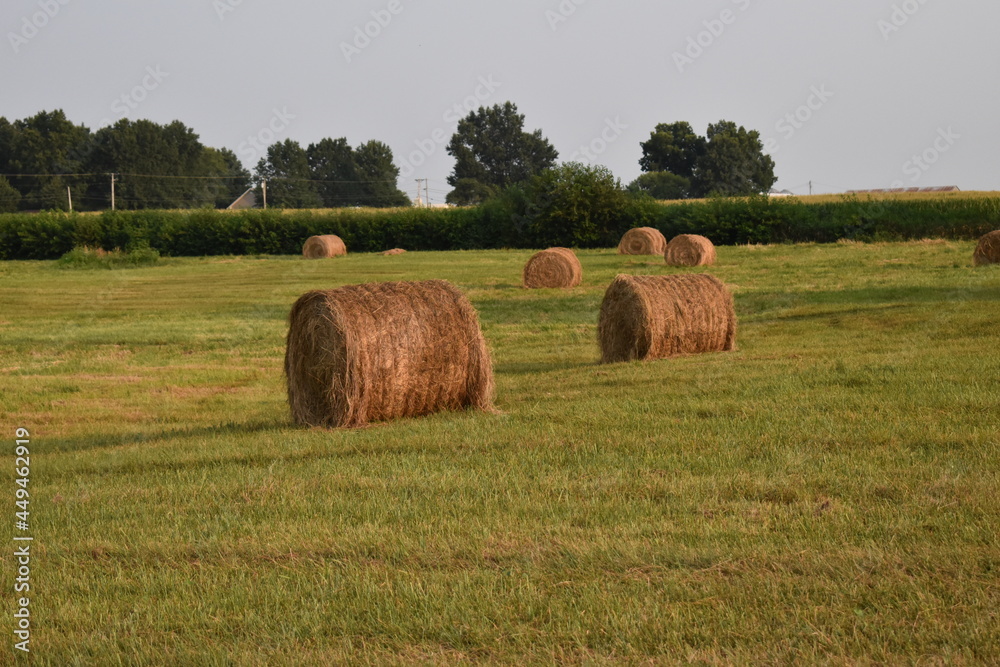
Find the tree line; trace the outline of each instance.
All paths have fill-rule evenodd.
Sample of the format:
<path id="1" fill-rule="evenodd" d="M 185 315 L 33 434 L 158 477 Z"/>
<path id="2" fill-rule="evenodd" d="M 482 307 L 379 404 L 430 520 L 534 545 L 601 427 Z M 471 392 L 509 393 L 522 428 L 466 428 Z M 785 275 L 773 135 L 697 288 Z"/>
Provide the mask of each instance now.
<path id="1" fill-rule="evenodd" d="M 270 181 L 267 195 L 269 204 L 286 208 L 362 206 L 382 207 L 410 205 L 409 198 L 395 187 L 398 173 L 390 148 L 382 142 L 370 141 L 352 149 L 345 139 L 325 139 L 303 148 L 292 139 L 270 145 L 251 175 L 231 149 L 204 146 L 196 133 L 178 120 L 164 125 L 147 120 L 120 119 L 116 124 L 94 130 L 72 123 L 61 109 L 14 121 L 0 117 L 0 212 L 20 210 L 66 210 L 71 202 L 75 210 L 99 210 L 109 208 L 113 186 L 117 209 L 224 208 L 264 180 Z"/>
<path id="2" fill-rule="evenodd" d="M 326 138 L 304 147 L 290 138 L 270 145 L 251 173 L 230 149 L 203 146 L 195 132 L 177 120 L 163 126 L 148 120 L 124 119 L 95 131 L 71 122 L 60 109 L 11 122 L 0 116 L 0 211 L 68 208 L 70 191 L 76 210 L 107 209 L 114 186 L 116 206 L 123 209 L 224 207 L 255 186 L 261 199 L 261 183 L 266 181 L 268 205 L 283 208 L 397 207 L 411 205 L 408 196 L 397 188 L 398 171 L 390 146 L 374 139 L 352 148 L 346 138 Z M 612 177 L 616 189 L 661 200 L 766 193 L 775 182 L 773 160 L 764 153 L 759 133 L 723 119 L 710 125 L 702 137 L 685 121 L 657 125 L 642 146 L 641 175 L 625 188 Z M 540 130 L 528 131 L 515 104 L 508 102 L 478 109 L 460 120 L 446 150 L 455 160 L 447 202 L 458 205 L 474 205 L 504 197 L 510 200 L 531 189 L 530 182 L 556 166 L 559 154 Z M 611 172 L 563 164 L 563 177 L 585 188 L 580 174 L 598 174 L 603 189 Z"/>

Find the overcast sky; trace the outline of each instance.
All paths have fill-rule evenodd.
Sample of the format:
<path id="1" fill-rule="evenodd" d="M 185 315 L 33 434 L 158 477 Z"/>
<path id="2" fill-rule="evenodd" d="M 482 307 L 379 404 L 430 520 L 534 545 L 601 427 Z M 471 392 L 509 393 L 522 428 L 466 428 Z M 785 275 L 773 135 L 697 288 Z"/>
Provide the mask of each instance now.
<path id="1" fill-rule="evenodd" d="M 443 201 L 453 161 L 444 149 L 460 110 L 512 100 L 526 117 L 526 130 L 540 128 L 564 159 L 606 164 L 625 184 L 639 175 L 640 146 L 658 122 L 688 121 L 701 133 L 722 118 L 761 132 L 776 162 L 777 186 L 797 192 L 840 192 L 852 188 L 957 185 L 964 189 L 1000 189 L 1000 40 L 1000 2 L 989 0 L 678 0 L 503 0 L 370 0 L 329 4 L 299 0 L 4 0 L 0 10 L 0 114 L 11 120 L 62 107 L 72 121 L 96 128 L 125 116 L 165 123 L 177 118 L 195 130 L 206 145 L 232 148 L 250 168 L 257 162 L 261 140 L 292 138 L 304 146 L 325 137 L 346 137 L 354 146 L 373 138 L 389 144 L 403 173 L 399 185 L 413 197 L 416 178 L 429 178 L 432 202 Z"/>

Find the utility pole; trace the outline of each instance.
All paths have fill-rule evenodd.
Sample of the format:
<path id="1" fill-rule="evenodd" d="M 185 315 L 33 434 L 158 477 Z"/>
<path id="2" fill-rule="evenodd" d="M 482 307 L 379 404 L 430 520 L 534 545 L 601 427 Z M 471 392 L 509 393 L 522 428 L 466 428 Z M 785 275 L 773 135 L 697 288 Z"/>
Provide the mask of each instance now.
<path id="1" fill-rule="evenodd" d="M 813 193 L 813 182 L 811 181 L 809 181 L 809 194 L 812 195 Z"/>
<path id="2" fill-rule="evenodd" d="M 111 209 L 113 212 L 116 208 L 115 193 L 115 173 L 110 173 L 111 181 Z"/>
<path id="3" fill-rule="evenodd" d="M 262 183 L 263 205 L 263 207 L 266 211 L 267 207 L 267 184 L 266 180 L 263 180 Z"/>
<path id="4" fill-rule="evenodd" d="M 429 179 L 424 179 L 425 193 L 425 206 L 430 208 L 429 189 Z"/>
<path id="5" fill-rule="evenodd" d="M 73 208 L 71 190 L 70 186 L 67 186 L 67 194 L 69 211 L 72 212 Z"/>
<path id="6" fill-rule="evenodd" d="M 419 207 L 421 203 L 426 207 L 426 201 L 422 202 L 421 195 L 421 183 L 425 182 L 428 179 L 415 179 L 418 185 L 417 190 L 417 197 L 416 202 Z"/>

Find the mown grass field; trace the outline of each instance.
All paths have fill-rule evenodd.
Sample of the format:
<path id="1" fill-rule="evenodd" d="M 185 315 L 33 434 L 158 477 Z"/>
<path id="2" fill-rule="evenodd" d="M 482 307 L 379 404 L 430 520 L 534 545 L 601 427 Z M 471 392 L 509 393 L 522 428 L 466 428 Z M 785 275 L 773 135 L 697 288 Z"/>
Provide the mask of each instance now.
<path id="1" fill-rule="evenodd" d="M 612 250 L 580 251 L 585 284 L 570 291 L 523 291 L 518 280 L 529 250 L 366 255 L 312 262 L 290 257 L 167 259 L 150 268 L 71 270 L 50 262 L 0 263 L 0 409 L 8 443 L 8 506 L 13 516 L 13 431 L 22 426 L 32 434 L 32 651 L 36 665 L 228 665 L 285 664 L 794 662 L 964 664 L 1000 662 L 1000 266 L 971 268 L 972 242 L 723 247 L 711 272 L 733 287 L 740 324 L 738 351 L 642 364 L 597 365 L 596 320 L 603 291 L 616 273 L 676 273 L 656 258 L 619 257 Z M 290 424 L 281 371 L 288 310 L 301 292 L 358 281 L 445 278 L 461 286 L 477 308 L 496 363 L 499 414 L 451 413 L 350 431 L 304 430 Z M 15 565 L 6 557 L 0 583 L 11 592 Z M 0 663 L 14 663 L 11 633 Z"/>

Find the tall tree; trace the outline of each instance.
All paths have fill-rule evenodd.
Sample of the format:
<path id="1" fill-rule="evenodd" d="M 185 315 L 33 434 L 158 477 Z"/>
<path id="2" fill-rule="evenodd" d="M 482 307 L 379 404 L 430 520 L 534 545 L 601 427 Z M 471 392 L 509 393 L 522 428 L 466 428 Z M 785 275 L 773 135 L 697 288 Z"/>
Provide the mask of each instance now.
<path id="1" fill-rule="evenodd" d="M 658 124 L 648 140 L 641 144 L 643 155 L 639 162 L 644 172 L 669 172 L 675 175 L 689 180 L 693 179 L 698 159 L 705 153 L 707 140 L 696 133 L 689 123 L 681 121 L 669 124 Z"/>
<path id="2" fill-rule="evenodd" d="M 261 158 L 257 166 L 256 173 L 257 180 L 267 180 L 267 204 L 282 208 L 318 208 L 322 206 L 322 201 L 316 189 L 306 150 L 302 148 L 298 142 L 287 138 L 282 142 L 273 144 L 268 147 L 266 158 Z"/>
<path id="3" fill-rule="evenodd" d="M 79 158 L 80 147 L 88 142 L 90 131 L 69 121 L 62 109 L 49 112 L 43 111 L 31 117 L 9 123 L 5 120 L 0 125 L 0 160 L 3 164 L 0 173 L 18 174 L 16 184 L 23 197 L 22 206 L 32 208 L 51 208 L 54 202 L 52 193 L 59 189 L 64 193 L 61 201 L 65 201 L 65 185 L 77 183 L 75 178 L 58 179 L 59 174 L 78 173 L 83 169 Z"/>
<path id="4" fill-rule="evenodd" d="M 630 189 L 650 192 L 679 193 L 684 197 L 699 197 L 715 194 L 737 196 L 765 192 L 775 183 L 773 159 L 764 154 L 758 131 L 750 131 L 730 121 L 722 121 L 709 125 L 706 137 L 698 136 L 686 121 L 657 125 L 649 140 L 641 144 L 643 152 L 640 165 L 646 173 L 631 185 Z"/>
<path id="5" fill-rule="evenodd" d="M 354 151 L 345 138 L 334 139 L 324 138 L 318 143 L 309 145 L 306 151 L 311 177 L 317 181 L 316 190 L 325 208 L 336 208 L 356 205 L 359 198 L 359 178 L 356 167 Z"/>
<path id="6" fill-rule="evenodd" d="M 749 131 L 733 122 L 724 120 L 708 126 L 706 152 L 697 162 L 695 180 L 698 196 L 705 196 L 715 194 L 726 196 L 743 196 L 767 192 L 777 180 L 774 174 L 774 160 L 763 152 L 763 146 L 758 132 L 754 130 Z"/>
<path id="7" fill-rule="evenodd" d="M 482 107 L 458 122 L 458 126 L 448 145 L 447 152 L 457 160 L 453 172 L 447 180 L 454 189 L 447 198 L 450 203 L 461 204 L 478 203 L 469 199 L 469 194 L 477 191 L 476 183 L 498 190 L 527 180 L 532 176 L 555 164 L 559 154 L 538 129 L 531 133 L 524 131 L 524 116 L 518 113 L 516 105 L 508 102 L 488 108 Z"/>
<path id="8" fill-rule="evenodd" d="M 397 187 L 399 168 L 395 165 L 392 150 L 388 145 L 379 141 L 372 140 L 359 146 L 354 153 L 356 172 L 359 182 L 359 205 L 382 208 L 389 207 L 403 207 L 411 205 L 409 197 Z"/>
<path id="9" fill-rule="evenodd" d="M 121 119 L 115 125 L 103 128 L 96 133 L 86 169 L 90 172 L 118 174 L 116 188 L 117 205 L 122 208 L 183 208 L 215 203 L 206 193 L 205 182 L 198 178 L 205 176 L 205 149 L 195 132 L 179 121 L 174 121 L 167 125 L 160 125 L 151 121 Z M 97 198 L 106 197 L 110 186 L 103 181 L 92 186 L 91 196 Z"/>

